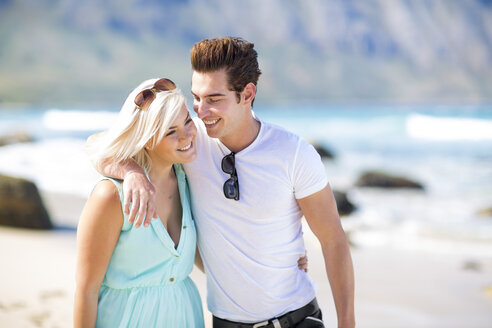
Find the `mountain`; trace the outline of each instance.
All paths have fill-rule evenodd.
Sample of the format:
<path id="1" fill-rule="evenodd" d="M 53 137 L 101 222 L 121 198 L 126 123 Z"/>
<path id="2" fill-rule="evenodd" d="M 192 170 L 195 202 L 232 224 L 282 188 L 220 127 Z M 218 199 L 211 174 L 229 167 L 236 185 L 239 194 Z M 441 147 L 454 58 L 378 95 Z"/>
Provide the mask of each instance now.
<path id="1" fill-rule="evenodd" d="M 492 101 L 492 1 L 414 0 L 373 0 L 369 1 L 341 0 L 240 1 L 218 0 L 156 1 L 110 0 L 104 2 L 93 0 L 0 0 L 0 105 L 22 104 L 32 106 L 119 106 L 132 88 L 145 78 L 165 76 L 175 80 L 188 96 L 190 80 L 189 48 L 200 39 L 227 35 L 240 36 L 255 43 L 263 72 L 258 87 L 258 104 L 380 103 L 465 103 L 488 102 Z"/>

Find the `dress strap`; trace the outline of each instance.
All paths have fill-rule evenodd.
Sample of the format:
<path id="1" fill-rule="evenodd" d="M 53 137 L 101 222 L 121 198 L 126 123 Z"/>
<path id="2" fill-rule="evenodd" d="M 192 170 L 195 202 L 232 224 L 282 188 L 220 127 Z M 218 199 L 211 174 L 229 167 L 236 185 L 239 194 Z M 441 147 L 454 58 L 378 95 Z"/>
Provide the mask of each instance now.
<path id="1" fill-rule="evenodd" d="M 109 180 L 114 183 L 118 191 L 124 219 L 122 230 L 123 231 L 129 230 L 132 226 L 133 225 L 128 222 L 128 216 L 124 211 L 124 198 L 122 184 L 122 182 L 124 181 L 105 176 L 101 181 L 104 180 Z M 131 208 L 131 203 L 130 205 L 130 210 Z"/>

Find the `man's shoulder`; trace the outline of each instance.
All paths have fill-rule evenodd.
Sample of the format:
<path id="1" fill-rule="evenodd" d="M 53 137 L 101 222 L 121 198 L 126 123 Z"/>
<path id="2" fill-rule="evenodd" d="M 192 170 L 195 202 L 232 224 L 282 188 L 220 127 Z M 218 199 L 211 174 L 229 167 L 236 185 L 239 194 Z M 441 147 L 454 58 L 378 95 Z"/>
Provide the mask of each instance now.
<path id="1" fill-rule="evenodd" d="M 261 121 L 262 126 L 263 125 L 265 132 L 266 133 L 275 137 L 287 140 L 297 140 L 301 139 L 301 137 L 295 133 L 291 131 L 286 129 L 285 127 L 269 122 Z"/>
<path id="2" fill-rule="evenodd" d="M 316 161 L 319 155 L 311 144 L 303 137 L 281 126 L 267 122 L 263 122 L 265 130 L 261 148 L 272 154 L 274 153 L 277 157 L 291 159 L 302 159 L 302 161 L 309 161 L 313 160 Z M 293 161 L 297 163 L 299 161 L 295 160 Z"/>

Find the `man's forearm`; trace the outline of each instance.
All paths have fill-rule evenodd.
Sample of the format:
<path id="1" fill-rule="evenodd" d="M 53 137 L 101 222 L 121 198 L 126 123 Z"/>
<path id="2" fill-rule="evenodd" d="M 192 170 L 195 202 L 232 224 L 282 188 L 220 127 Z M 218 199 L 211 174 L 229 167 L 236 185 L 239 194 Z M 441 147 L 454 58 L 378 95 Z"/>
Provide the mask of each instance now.
<path id="1" fill-rule="evenodd" d="M 96 170 L 103 175 L 118 179 L 123 180 L 127 174 L 132 172 L 145 174 L 143 170 L 133 159 L 128 159 L 124 161 L 117 163 L 109 159 L 107 159 L 95 164 Z"/>
<path id="2" fill-rule="evenodd" d="M 133 223 L 136 229 L 141 225 L 148 226 L 153 218 L 157 218 L 158 216 L 155 208 L 154 201 L 155 188 L 149 180 L 144 171 L 133 159 L 129 159 L 119 162 L 115 162 L 112 158 L 101 159 L 94 156 L 91 161 L 96 170 L 103 175 L 117 179 L 124 180 L 123 185 L 123 190 L 124 198 L 123 203 L 124 213 L 128 215 L 128 222 Z M 90 149 L 105 132 L 102 132 L 91 136 L 87 139 L 86 147 Z"/>
<path id="3" fill-rule="evenodd" d="M 354 303 L 354 275 L 353 266 L 348 245 L 346 238 L 340 238 L 340 240 L 328 242 L 322 245 L 322 249 L 325 262 L 326 270 L 332 291 L 337 313 L 339 328 L 351 328 L 355 327 Z"/>

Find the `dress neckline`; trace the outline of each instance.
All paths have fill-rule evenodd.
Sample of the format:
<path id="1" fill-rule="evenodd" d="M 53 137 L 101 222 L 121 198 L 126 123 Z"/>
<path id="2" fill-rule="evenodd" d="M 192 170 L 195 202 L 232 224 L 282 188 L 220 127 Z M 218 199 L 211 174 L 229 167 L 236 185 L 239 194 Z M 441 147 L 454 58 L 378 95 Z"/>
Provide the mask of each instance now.
<path id="1" fill-rule="evenodd" d="M 182 209 L 181 222 L 180 235 L 177 244 L 175 244 L 160 218 L 152 219 L 151 225 L 161 242 L 175 255 L 179 256 L 185 237 L 185 233 L 187 224 L 188 208 L 186 207 L 187 201 L 185 191 L 184 178 L 181 173 L 177 168 L 175 163 L 173 167 L 177 179 L 178 189 Z"/>

